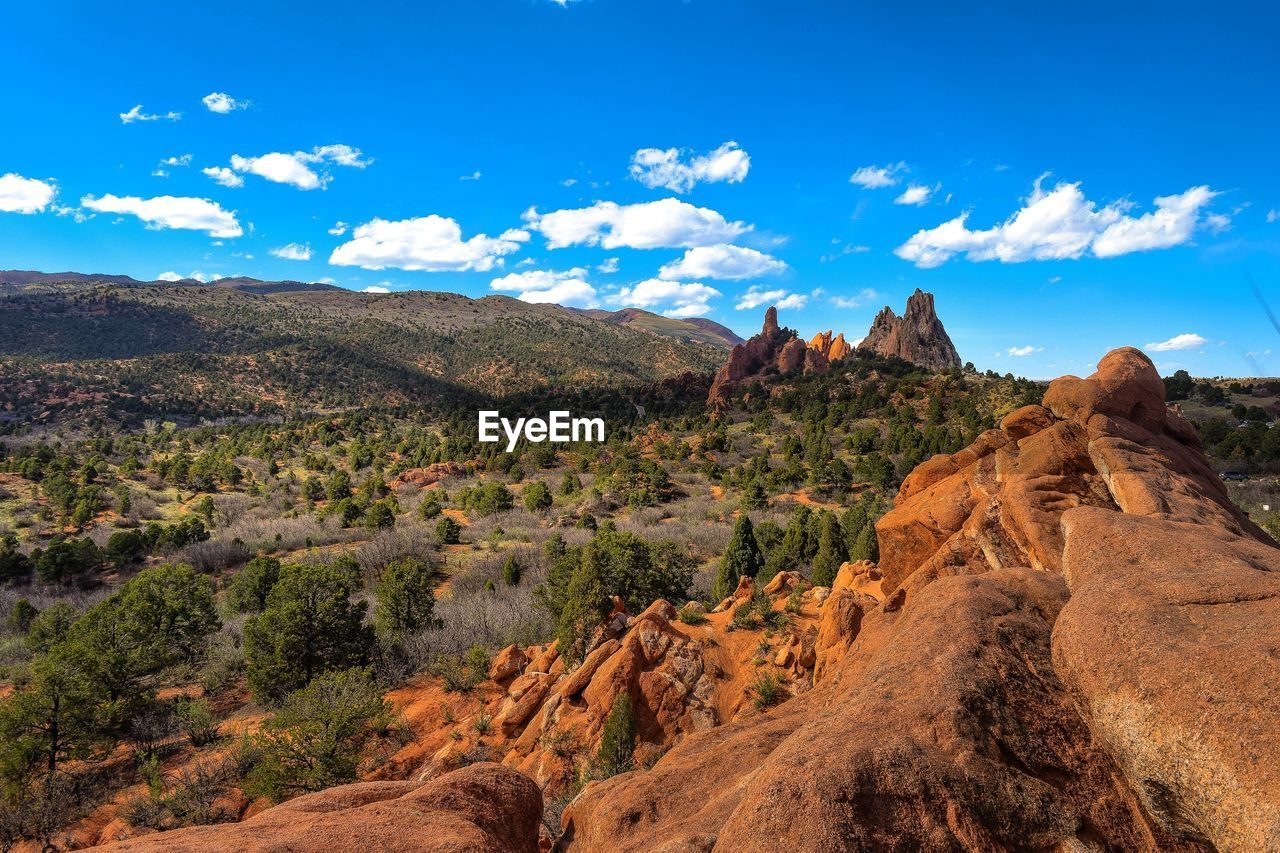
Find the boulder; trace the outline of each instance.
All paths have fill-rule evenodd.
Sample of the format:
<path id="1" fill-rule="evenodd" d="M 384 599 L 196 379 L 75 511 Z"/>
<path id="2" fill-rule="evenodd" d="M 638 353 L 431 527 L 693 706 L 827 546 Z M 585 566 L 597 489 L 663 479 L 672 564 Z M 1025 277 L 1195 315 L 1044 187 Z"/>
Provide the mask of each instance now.
<path id="1" fill-rule="evenodd" d="M 477 763 L 426 782 L 365 782 L 342 786 L 303 796 L 266 810 L 242 822 L 180 829 L 112 843 L 96 849 L 121 853 L 198 853 L 225 850 L 265 853 L 287 850 L 296 853 L 326 853 L 337 850 L 373 850 L 397 852 L 455 853 L 462 850 L 492 853 L 538 853 L 543 794 L 535 783 L 525 775 L 493 763 Z"/>

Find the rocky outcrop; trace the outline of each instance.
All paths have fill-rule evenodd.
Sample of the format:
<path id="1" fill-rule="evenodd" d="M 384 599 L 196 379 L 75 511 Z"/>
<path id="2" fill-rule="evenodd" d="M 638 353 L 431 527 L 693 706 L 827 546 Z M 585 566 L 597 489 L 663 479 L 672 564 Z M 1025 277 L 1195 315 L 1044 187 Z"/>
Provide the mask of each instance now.
<path id="1" fill-rule="evenodd" d="M 769 307 L 766 312 L 762 331 L 744 343 L 734 347 L 725 365 L 717 372 L 708 396 L 708 403 L 717 408 L 725 406 L 735 391 L 753 382 L 771 379 L 774 375 L 784 377 L 802 373 L 825 372 L 830 365 L 826 354 L 808 346 L 790 330 L 781 329 L 778 324 L 776 307 Z"/>
<path id="2" fill-rule="evenodd" d="M 853 349 L 846 341 L 842 332 L 832 338 L 832 331 L 828 330 L 814 336 L 809 342 L 808 347 L 823 354 L 830 363 L 846 357 Z"/>
<path id="3" fill-rule="evenodd" d="M 1042 405 L 1017 410 L 966 450 L 924 463 L 904 482 L 894 509 L 878 522 L 881 566 L 845 565 L 821 609 L 814 686 L 768 714 L 689 736 L 647 772 L 628 774 L 588 787 L 569 810 L 566 850 L 1221 850 L 1280 849 L 1280 669 L 1273 643 L 1280 625 L 1280 549 L 1230 501 L 1202 457 L 1193 429 L 1163 405 L 1162 384 L 1148 358 L 1134 349 L 1110 353 L 1090 378 L 1067 377 L 1051 384 Z M 884 589 L 880 597 L 860 594 L 874 583 Z"/>
<path id="4" fill-rule="evenodd" d="M 262 812 L 238 824 L 197 827 L 149 835 L 110 844 L 96 849 L 133 853 L 207 853 L 213 851 L 320 853 L 344 850 L 413 851 L 474 851 L 478 853 L 537 853 L 543 796 L 532 780 L 512 770 L 490 763 L 480 762 L 429 782 L 387 781 L 350 784 L 304 796 Z"/>
<path id="5" fill-rule="evenodd" d="M 933 295 L 917 289 L 908 299 L 904 314 L 899 318 L 888 305 L 877 314 L 865 338 L 858 344 L 856 348 L 888 357 L 896 357 L 921 366 L 937 370 L 961 366 L 960 358 L 935 311 Z"/>

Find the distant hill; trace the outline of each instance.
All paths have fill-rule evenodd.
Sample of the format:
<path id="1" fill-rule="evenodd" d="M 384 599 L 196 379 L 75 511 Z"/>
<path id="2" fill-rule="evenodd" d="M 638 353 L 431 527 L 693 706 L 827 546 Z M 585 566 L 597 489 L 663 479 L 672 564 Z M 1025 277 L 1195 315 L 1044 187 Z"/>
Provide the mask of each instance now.
<path id="1" fill-rule="evenodd" d="M 705 318 L 674 319 L 635 308 L 626 308 L 612 312 L 600 309 L 582 309 L 570 308 L 569 310 L 609 323 L 642 330 L 653 334 L 671 337 L 690 343 L 698 343 L 725 348 L 730 348 L 744 340 L 727 327 Z"/>
<path id="2" fill-rule="evenodd" d="M 724 344 L 654 331 L 671 323 L 711 337 L 699 327 L 650 315 L 656 322 L 619 323 L 550 305 L 525 303 L 502 295 L 475 300 L 456 294 L 416 291 L 385 294 L 360 293 L 325 285 L 232 278 L 206 285 L 193 281 L 146 283 L 121 276 L 0 272 L 0 420 L 52 422 L 73 419 L 136 420 L 152 416 L 182 420 L 364 406 L 477 401 L 547 388 L 569 390 L 640 385 L 691 372 L 708 376 L 724 359 Z"/>

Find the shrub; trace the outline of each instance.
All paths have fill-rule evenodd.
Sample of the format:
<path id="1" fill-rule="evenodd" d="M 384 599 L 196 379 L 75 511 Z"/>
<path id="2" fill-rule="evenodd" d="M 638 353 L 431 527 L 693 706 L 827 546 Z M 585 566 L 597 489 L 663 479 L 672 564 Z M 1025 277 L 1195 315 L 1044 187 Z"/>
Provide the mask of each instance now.
<path id="1" fill-rule="evenodd" d="M 406 558 L 391 563 L 386 566 L 375 588 L 376 604 L 374 621 L 378 631 L 389 636 L 396 636 L 435 625 L 432 614 L 435 602 L 434 589 L 435 570 L 424 561 Z"/>
<path id="2" fill-rule="evenodd" d="M 535 481 L 525 486 L 522 493 L 522 499 L 525 509 L 531 512 L 538 512 L 548 509 L 553 503 L 552 493 L 543 481 Z"/>
<path id="3" fill-rule="evenodd" d="M 187 734 L 193 746 L 202 747 L 216 742 L 220 736 L 217 722 L 206 700 L 201 698 L 181 700 L 176 706 L 177 721 L 183 732 Z"/>
<path id="4" fill-rule="evenodd" d="M 373 736 L 385 733 L 392 724 L 391 709 L 364 669 L 349 669 L 322 674 L 305 687 L 286 696 L 279 711 L 265 723 L 253 740 L 259 755 L 245 785 L 246 791 L 280 801 L 296 794 L 316 791 L 354 780 L 364 744 Z"/>
<path id="5" fill-rule="evenodd" d="M 605 778 L 634 769 L 634 757 L 636 729 L 630 696 L 626 691 L 621 691 L 616 696 L 605 724 L 601 741 L 596 758 L 596 765 L 600 778 Z"/>
<path id="6" fill-rule="evenodd" d="M 281 563 L 276 557 L 260 556 L 251 560 L 238 572 L 234 575 L 227 587 L 226 594 L 226 605 L 235 613 L 261 613 L 265 608 L 271 590 L 280 579 Z"/>
<path id="7" fill-rule="evenodd" d="M 759 675 L 750 686 L 749 690 L 754 696 L 755 707 L 759 710 L 763 710 L 777 704 L 786 698 L 786 691 L 781 678 L 774 672 L 764 672 Z"/>
<path id="8" fill-rule="evenodd" d="M 448 516 L 442 516 L 437 523 L 435 530 L 435 534 L 440 543 L 445 545 L 458 544 L 460 540 L 461 530 L 460 524 L 454 519 Z"/>

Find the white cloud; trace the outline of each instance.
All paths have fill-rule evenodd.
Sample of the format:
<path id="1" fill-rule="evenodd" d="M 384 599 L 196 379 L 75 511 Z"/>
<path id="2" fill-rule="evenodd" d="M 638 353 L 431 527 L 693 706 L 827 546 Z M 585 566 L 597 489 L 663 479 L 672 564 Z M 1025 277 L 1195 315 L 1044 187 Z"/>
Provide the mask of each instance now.
<path id="1" fill-rule="evenodd" d="M 1270 209 L 1266 215 L 1266 220 L 1269 224 L 1280 220 L 1280 210 Z"/>
<path id="2" fill-rule="evenodd" d="M 1006 350 L 1006 354 L 1012 357 L 1025 357 L 1037 352 L 1043 351 L 1043 347 L 1035 347 L 1031 345 L 1025 345 L 1018 347 L 1010 347 Z"/>
<path id="3" fill-rule="evenodd" d="M 182 113 L 173 111 L 161 114 L 150 114 L 142 112 L 142 105 L 140 104 L 135 106 L 127 112 L 119 114 L 122 123 L 127 124 L 139 121 L 146 122 L 162 120 L 173 121 L 181 120 Z"/>
<path id="4" fill-rule="evenodd" d="M 739 296 L 739 300 L 735 306 L 735 310 L 749 310 L 757 308 L 763 305 L 771 305 L 783 309 L 799 309 L 805 307 L 809 299 L 808 295 L 789 292 L 783 289 L 761 290 L 754 285 Z"/>
<path id="5" fill-rule="evenodd" d="M 820 256 L 819 260 L 823 263 L 828 263 L 850 254 L 859 254 L 872 251 L 869 246 L 858 244 L 841 244 L 839 238 L 834 238 L 831 245 L 841 245 L 839 250 Z"/>
<path id="6" fill-rule="evenodd" d="M 659 278 L 670 280 L 683 280 L 705 278 L 728 280 L 740 280 L 781 273 L 788 268 L 785 263 L 767 254 L 748 248 L 724 244 L 709 246 L 690 248 L 680 260 L 664 265 L 659 272 Z"/>
<path id="7" fill-rule="evenodd" d="M 351 240 L 335 248 L 329 259 L 330 264 L 377 269 L 394 268 L 425 271 L 488 271 L 501 264 L 502 257 L 518 250 L 529 237 L 527 232 L 511 229 L 494 239 L 482 233 L 464 241 L 460 227 L 455 220 L 433 214 L 425 217 L 396 221 L 377 218 L 354 229 Z"/>
<path id="8" fill-rule="evenodd" d="M 744 180 L 750 168 L 750 156 L 735 142 L 729 140 L 713 151 L 693 157 L 686 162 L 682 161 L 682 156 L 690 153 L 676 148 L 663 149 L 645 148 L 637 150 L 632 158 L 629 171 L 632 178 L 651 188 L 662 187 L 678 193 L 688 192 L 700 182 L 709 183 L 723 182 L 738 183 Z"/>
<path id="9" fill-rule="evenodd" d="M 57 192 L 56 185 L 49 181 L 26 178 L 16 173 L 8 173 L 0 177 L 0 211 L 24 214 L 32 214 L 44 211 L 51 203 Z"/>
<path id="10" fill-rule="evenodd" d="M 204 283 L 208 283 L 226 277 L 219 275 L 206 273 L 198 271 L 194 271 L 186 275 L 181 275 L 173 271 L 166 271 L 158 275 L 156 280 L 161 281 L 173 282 L 185 280 L 194 280 Z"/>
<path id="11" fill-rule="evenodd" d="M 1197 349 L 1208 343 L 1207 339 L 1195 333 L 1183 333 L 1161 342 L 1152 342 L 1147 344 L 1145 349 L 1157 352 L 1180 351 Z"/>
<path id="12" fill-rule="evenodd" d="M 346 233 L 349 228 L 349 224 L 343 221 L 339 221 L 335 223 L 335 225 L 328 230 L 328 234 L 335 236 L 341 236 Z"/>
<path id="13" fill-rule="evenodd" d="M 373 159 L 365 158 L 361 150 L 342 144 L 315 147 L 310 152 L 296 151 L 292 153 L 274 152 L 254 157 L 246 157 L 236 154 L 231 157 L 230 166 L 235 172 L 254 174 L 273 182 L 288 184 L 303 190 L 311 190 L 325 187 L 332 177 L 325 171 L 318 172 L 311 166 L 329 164 L 363 169 L 372 163 Z"/>
<path id="14" fill-rule="evenodd" d="M 924 185 L 912 184 L 898 196 L 895 198 L 893 203 L 899 205 L 905 205 L 924 206 L 929 200 L 931 195 L 936 189 Z"/>
<path id="15" fill-rule="evenodd" d="M 185 167 L 190 165 L 193 159 L 193 155 L 188 153 L 176 156 L 171 156 L 160 161 L 162 165 L 177 167 Z"/>
<path id="16" fill-rule="evenodd" d="M 542 233 L 552 249 L 575 245 L 599 245 L 606 249 L 627 248 L 647 249 L 658 248 L 688 248 L 729 242 L 751 229 L 748 224 L 728 221 L 716 211 L 694 206 L 673 197 L 651 202 L 627 205 L 599 201 L 586 208 L 560 210 L 541 214 L 531 207 L 523 216 L 529 227 Z"/>
<path id="17" fill-rule="evenodd" d="M 851 175 L 849 181 L 866 189 L 878 189 L 898 184 L 897 174 L 907 170 L 905 161 L 885 166 L 865 166 L 858 169 Z"/>
<path id="18" fill-rule="evenodd" d="M 361 290 L 362 293 L 377 294 L 386 294 L 391 292 L 388 287 L 377 285 L 370 285 Z"/>
<path id="19" fill-rule="evenodd" d="M 616 273 L 619 268 L 620 259 L 616 257 L 610 257 L 601 262 L 596 268 L 599 273 L 608 274 Z"/>
<path id="20" fill-rule="evenodd" d="M 587 282 L 588 271 L 584 268 L 578 267 L 565 271 L 532 270 L 508 275 L 491 280 L 490 288 L 494 290 L 515 292 L 521 301 L 533 303 L 551 303 L 576 307 L 593 308 L 600 304 L 594 287 Z"/>
<path id="21" fill-rule="evenodd" d="M 291 260 L 306 261 L 311 259 L 313 253 L 309 244 L 305 245 L 295 243 L 291 243 L 281 247 L 268 249 L 269 254 L 279 258 Z"/>
<path id="22" fill-rule="evenodd" d="M 1007 263 L 1055 259 L 1077 259 L 1089 251 L 1098 258 L 1179 245 L 1190 239 L 1198 223 L 1200 209 L 1218 195 L 1205 186 L 1194 187 L 1181 194 L 1155 198 L 1156 210 L 1134 218 L 1127 213 L 1134 205 L 1124 200 L 1099 208 L 1082 194 L 1079 183 L 1059 183 L 1050 191 L 1043 190 L 1041 176 L 1024 206 L 1004 222 L 986 230 L 970 230 L 966 225 L 967 213 L 931 229 L 921 230 L 894 251 L 896 255 L 922 268 L 936 267 L 961 253 L 970 261 L 998 260 Z"/>
<path id="23" fill-rule="evenodd" d="M 629 288 L 625 287 L 609 299 L 617 304 L 658 311 L 666 316 L 674 318 L 689 318 L 711 312 L 710 300 L 722 295 L 718 290 L 698 282 L 683 283 L 649 278 Z"/>
<path id="24" fill-rule="evenodd" d="M 1231 221 L 1230 217 L 1224 214 L 1216 213 L 1210 213 L 1205 216 L 1204 221 L 1204 226 L 1206 230 L 1215 235 L 1219 234 L 1230 229 L 1231 225 Z"/>
<path id="25" fill-rule="evenodd" d="M 831 296 L 828 301 L 837 307 L 844 309 L 851 309 L 863 307 L 877 299 L 879 295 L 875 289 L 865 288 L 856 295 L 852 296 Z"/>
<path id="26" fill-rule="evenodd" d="M 459 181 L 476 181 L 482 179 L 482 173 L 479 169 L 468 175 L 459 176 Z"/>
<path id="27" fill-rule="evenodd" d="M 227 167 L 207 167 L 201 170 L 206 175 L 222 186 L 234 188 L 243 186 L 245 180 Z"/>
<path id="28" fill-rule="evenodd" d="M 202 98 L 202 102 L 207 109 L 214 113 L 223 114 L 229 113 L 235 110 L 244 109 L 249 106 L 249 102 L 237 100 L 225 93 L 219 92 L 212 92 Z"/>
<path id="29" fill-rule="evenodd" d="M 218 203 L 205 199 L 190 197 L 161 196 L 145 199 L 134 196 L 119 197 L 111 193 L 98 198 L 87 195 L 81 199 L 81 206 L 96 212 L 134 215 L 153 229 L 179 229 L 203 231 L 214 237 L 240 237 L 244 232 L 233 211 L 225 211 Z"/>

